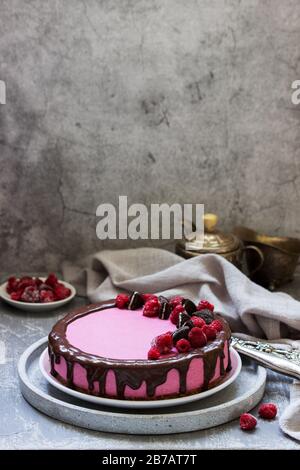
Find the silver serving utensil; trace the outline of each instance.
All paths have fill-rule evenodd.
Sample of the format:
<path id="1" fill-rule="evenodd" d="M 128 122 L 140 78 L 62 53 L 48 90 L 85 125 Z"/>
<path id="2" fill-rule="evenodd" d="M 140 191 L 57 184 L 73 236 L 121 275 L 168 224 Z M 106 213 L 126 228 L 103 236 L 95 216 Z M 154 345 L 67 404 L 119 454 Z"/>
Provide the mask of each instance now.
<path id="1" fill-rule="evenodd" d="M 300 351 L 294 348 L 288 350 L 279 348 L 269 343 L 257 341 L 244 340 L 233 336 L 231 339 L 231 345 L 240 353 L 250 357 L 265 367 L 286 375 L 300 380 Z"/>

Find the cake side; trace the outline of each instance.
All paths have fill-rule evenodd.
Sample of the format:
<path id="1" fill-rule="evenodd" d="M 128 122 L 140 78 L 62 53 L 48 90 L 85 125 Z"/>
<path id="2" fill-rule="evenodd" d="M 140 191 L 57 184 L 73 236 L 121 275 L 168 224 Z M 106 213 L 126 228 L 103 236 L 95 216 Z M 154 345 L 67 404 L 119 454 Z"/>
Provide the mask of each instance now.
<path id="1" fill-rule="evenodd" d="M 230 368 L 230 356 L 229 352 L 230 330 L 226 321 L 211 312 L 212 320 L 218 319 L 223 328 L 217 332 L 214 341 L 208 341 L 205 346 L 192 349 L 187 352 L 168 352 L 156 360 L 142 359 L 119 360 L 88 353 L 80 349 L 68 341 L 67 334 L 68 326 L 79 319 L 95 312 L 107 312 L 109 308 L 116 310 L 116 300 L 112 300 L 78 309 L 56 323 L 49 336 L 49 354 L 51 365 L 51 373 L 61 382 L 67 386 L 84 392 L 101 396 L 123 399 L 158 399 L 195 393 L 217 385 L 224 377 L 226 373 Z M 181 324 L 173 333 L 173 337 L 181 335 L 180 330 L 185 324 Z M 138 307 L 135 315 L 142 315 L 142 310 Z M 188 315 L 185 323 L 195 316 Z M 120 308 L 120 316 L 123 313 Z"/>

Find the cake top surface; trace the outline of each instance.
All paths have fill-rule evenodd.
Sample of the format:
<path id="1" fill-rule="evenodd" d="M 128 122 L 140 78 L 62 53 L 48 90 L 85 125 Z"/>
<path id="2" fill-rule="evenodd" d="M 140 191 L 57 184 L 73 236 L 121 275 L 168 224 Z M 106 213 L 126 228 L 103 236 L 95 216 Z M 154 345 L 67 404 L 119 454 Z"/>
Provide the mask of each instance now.
<path id="1" fill-rule="evenodd" d="M 128 366 L 144 367 L 145 362 L 149 361 L 153 368 L 156 361 L 170 363 L 179 360 L 180 362 L 195 357 L 202 357 L 213 350 L 222 350 L 225 340 L 230 338 L 230 330 L 225 320 L 215 314 L 213 305 L 206 300 L 201 300 L 197 305 L 191 300 L 178 295 L 169 299 L 163 296 L 134 292 L 130 295 L 126 294 L 120 294 L 114 299 L 81 308 L 71 312 L 55 324 L 49 336 L 49 347 L 53 354 L 67 356 L 70 361 L 76 360 L 85 365 L 92 363 L 100 363 L 108 367 L 113 361 L 122 365 L 127 362 Z"/>
<path id="2" fill-rule="evenodd" d="M 69 324 L 66 331 L 66 337 L 70 344 L 84 352 L 95 355 L 111 359 L 132 360 L 146 359 L 150 344 L 155 337 L 169 331 L 175 331 L 176 326 L 168 320 L 163 321 L 157 317 L 153 318 L 147 317 L 142 314 L 142 309 L 132 310 L 121 309 L 113 307 L 94 312 L 79 318 Z"/>

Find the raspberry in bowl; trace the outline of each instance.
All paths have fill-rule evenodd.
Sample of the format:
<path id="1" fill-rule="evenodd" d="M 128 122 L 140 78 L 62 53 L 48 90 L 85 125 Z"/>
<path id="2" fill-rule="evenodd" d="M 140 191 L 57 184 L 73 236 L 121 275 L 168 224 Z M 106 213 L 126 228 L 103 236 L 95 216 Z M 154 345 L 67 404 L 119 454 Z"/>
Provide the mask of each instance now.
<path id="1" fill-rule="evenodd" d="M 0 297 L 8 303 L 19 309 L 30 311 L 48 311 L 60 307 L 72 300 L 76 293 L 75 288 L 70 284 L 64 281 L 58 280 L 57 276 L 53 273 L 51 273 L 46 277 L 36 277 L 24 276 L 19 278 L 12 276 L 3 284 L 0 287 Z"/>

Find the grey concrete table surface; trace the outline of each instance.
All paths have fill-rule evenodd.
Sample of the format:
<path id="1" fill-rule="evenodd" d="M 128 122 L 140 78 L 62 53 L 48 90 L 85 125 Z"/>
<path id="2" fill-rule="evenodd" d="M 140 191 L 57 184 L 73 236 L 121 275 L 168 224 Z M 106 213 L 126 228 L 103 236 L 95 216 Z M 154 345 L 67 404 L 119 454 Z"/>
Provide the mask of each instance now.
<path id="1" fill-rule="evenodd" d="M 120 449 L 185 449 L 189 450 L 196 449 L 300 449 L 300 444 L 287 436 L 279 429 L 278 420 L 270 422 L 260 420 L 258 426 L 254 432 L 246 433 L 240 430 L 237 419 L 224 425 L 206 430 L 172 435 L 148 436 L 112 434 L 91 431 L 63 423 L 53 419 L 37 411 L 26 402 L 20 393 L 17 374 L 17 362 L 22 352 L 34 342 L 48 333 L 56 320 L 64 315 L 70 308 L 88 303 L 86 299 L 76 297 L 72 303 L 57 311 L 45 313 L 32 313 L 14 309 L 3 302 L 0 302 L 0 449 L 105 449 L 109 450 Z M 269 371 L 264 401 L 276 402 L 279 407 L 279 414 L 287 405 L 289 398 L 289 386 L 291 379 Z M 300 299 L 300 273 L 298 273 L 293 283 L 289 284 L 284 290 Z M 5 274 L 0 277 L 5 280 Z"/>

